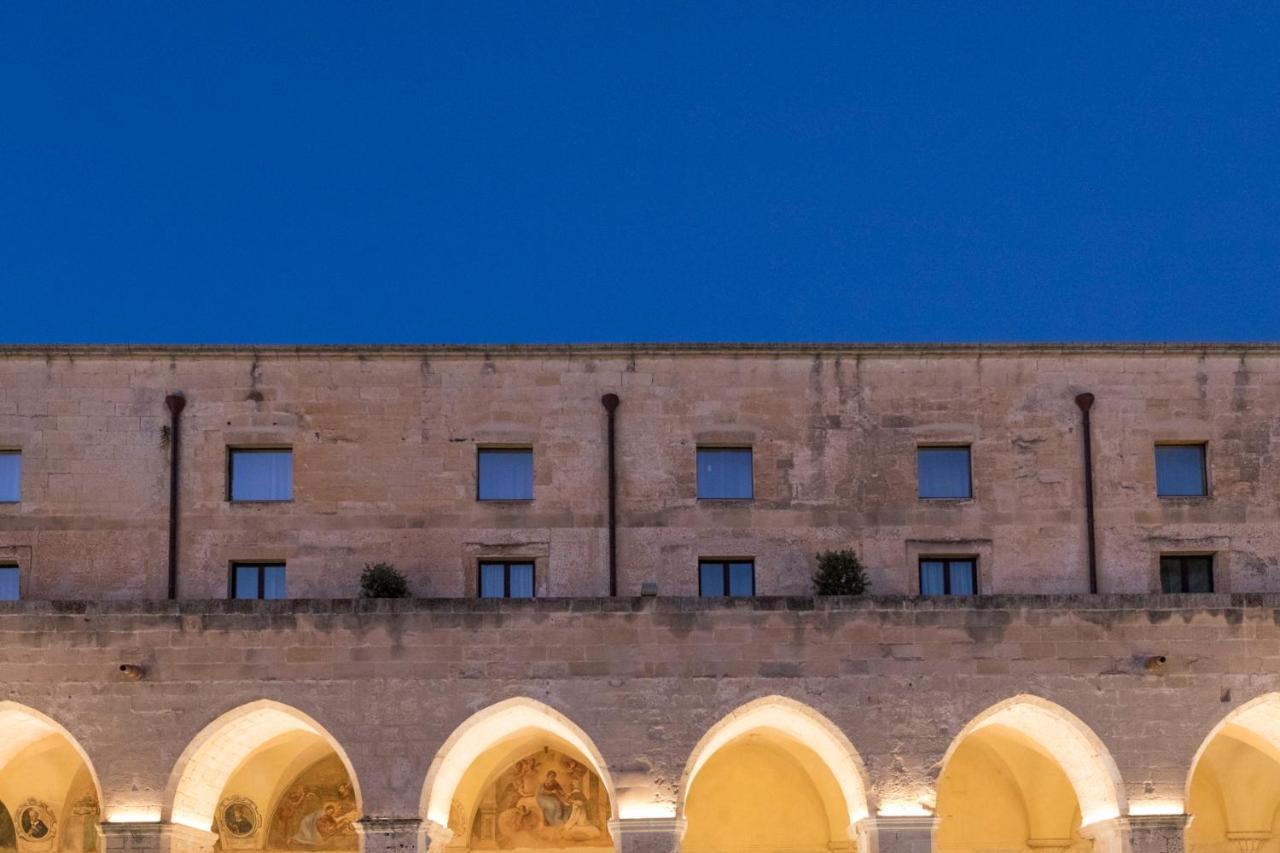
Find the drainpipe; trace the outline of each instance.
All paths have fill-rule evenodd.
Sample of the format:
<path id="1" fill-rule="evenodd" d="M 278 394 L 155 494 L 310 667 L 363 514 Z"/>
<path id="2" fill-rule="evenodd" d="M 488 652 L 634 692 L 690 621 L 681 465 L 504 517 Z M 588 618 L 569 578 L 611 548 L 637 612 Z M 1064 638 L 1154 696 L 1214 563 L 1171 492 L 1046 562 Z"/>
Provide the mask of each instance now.
<path id="1" fill-rule="evenodd" d="M 170 394 L 165 399 L 165 404 L 171 415 L 170 444 L 169 540 L 168 545 L 168 598 L 172 600 L 177 598 L 178 565 L 177 561 L 179 494 L 180 431 L 179 427 L 180 416 L 187 402 L 182 394 Z"/>
<path id="2" fill-rule="evenodd" d="M 615 413 L 621 401 L 616 394 L 610 393 L 602 396 L 601 401 L 607 413 L 608 475 L 608 513 L 609 533 L 608 537 L 609 581 L 609 595 L 614 598 L 618 594 L 617 571 L 617 555 L 616 536 L 617 532 L 616 513 L 616 493 L 617 489 L 616 466 Z"/>
<path id="3" fill-rule="evenodd" d="M 1090 593 L 1094 594 L 1098 592 L 1093 470 L 1092 461 L 1090 410 L 1096 398 L 1090 393 L 1083 393 L 1076 396 L 1075 401 L 1082 413 L 1082 427 L 1083 439 L 1086 517 L 1088 552 L 1088 568 Z"/>

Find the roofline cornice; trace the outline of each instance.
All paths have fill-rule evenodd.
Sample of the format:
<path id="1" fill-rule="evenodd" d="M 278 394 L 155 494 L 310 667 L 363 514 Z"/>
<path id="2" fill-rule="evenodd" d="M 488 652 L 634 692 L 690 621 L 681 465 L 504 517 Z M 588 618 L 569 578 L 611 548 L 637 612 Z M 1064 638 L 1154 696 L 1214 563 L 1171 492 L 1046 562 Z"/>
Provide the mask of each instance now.
<path id="1" fill-rule="evenodd" d="M 0 358 L 207 358 L 232 357 L 281 358 L 516 358 L 523 357 L 740 356 L 763 357 L 809 356 L 856 357 L 1013 357 L 1029 355 L 1100 356 L 1234 355 L 1280 355 L 1280 342 L 1245 342 L 979 343 L 637 343 L 511 344 L 369 344 L 365 345 L 135 344 L 0 344 Z"/>

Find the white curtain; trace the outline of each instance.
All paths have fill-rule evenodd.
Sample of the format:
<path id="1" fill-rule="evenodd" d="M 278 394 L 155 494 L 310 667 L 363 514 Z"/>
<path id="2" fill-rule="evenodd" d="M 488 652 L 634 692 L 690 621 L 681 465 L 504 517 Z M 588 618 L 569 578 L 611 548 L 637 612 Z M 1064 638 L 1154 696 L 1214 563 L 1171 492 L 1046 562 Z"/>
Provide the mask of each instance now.
<path id="1" fill-rule="evenodd" d="M 698 473 L 698 497 L 706 499 L 749 499 L 753 497 L 752 471 L 752 452 L 750 448 L 701 448 L 697 450 Z"/>
<path id="2" fill-rule="evenodd" d="M 522 449 L 491 449 L 479 450 L 479 480 L 478 495 L 480 500 L 531 500 L 533 496 L 533 467 L 532 450 Z"/>
<path id="3" fill-rule="evenodd" d="M 21 456 L 20 452 L 0 452 L 0 502 L 16 502 L 20 500 L 20 478 Z"/>
<path id="4" fill-rule="evenodd" d="M 270 451 L 241 450 L 232 452 L 232 501 L 291 501 L 292 452 L 288 450 Z"/>
<path id="5" fill-rule="evenodd" d="M 971 497 L 970 474 L 970 455 L 968 447 L 931 447 L 918 449 L 918 463 L 919 497 L 924 498 L 943 498 L 962 499 Z"/>
<path id="6" fill-rule="evenodd" d="M 20 597 L 20 588 L 19 584 L 20 580 L 19 569 L 11 567 L 0 568 L 0 601 L 17 601 Z"/>

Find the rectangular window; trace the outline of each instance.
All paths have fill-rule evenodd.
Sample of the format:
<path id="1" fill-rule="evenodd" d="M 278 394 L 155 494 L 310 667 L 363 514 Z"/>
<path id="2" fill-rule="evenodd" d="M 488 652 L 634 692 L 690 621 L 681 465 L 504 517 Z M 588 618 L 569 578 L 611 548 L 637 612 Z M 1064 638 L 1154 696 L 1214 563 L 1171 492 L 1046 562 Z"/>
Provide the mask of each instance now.
<path id="1" fill-rule="evenodd" d="M 19 567 L 12 565 L 0 566 L 0 601 L 16 601 L 20 599 L 20 580 Z"/>
<path id="2" fill-rule="evenodd" d="M 534 598 L 534 563 L 527 561 L 486 561 L 480 563 L 480 573 L 479 594 L 480 598 Z"/>
<path id="3" fill-rule="evenodd" d="M 699 588 L 701 597 L 749 597 L 755 595 L 754 562 L 750 560 L 699 560 Z"/>
<path id="4" fill-rule="evenodd" d="M 1162 593 L 1210 593 L 1214 592 L 1213 573 L 1213 559 L 1211 555 L 1177 555 L 1173 556 L 1161 556 L 1160 563 Z"/>
<path id="5" fill-rule="evenodd" d="M 918 494 L 921 499 L 967 499 L 972 498 L 970 460 L 970 446 L 919 446 L 917 450 L 918 484 Z"/>
<path id="6" fill-rule="evenodd" d="M 1207 495 L 1206 444 L 1167 444 L 1155 446 L 1157 493 L 1159 497 L 1191 497 Z"/>
<path id="7" fill-rule="evenodd" d="M 492 500 L 525 501 L 533 499 L 533 450 L 529 448 L 478 448 L 477 500 Z"/>
<path id="8" fill-rule="evenodd" d="M 697 458 L 697 494 L 699 499 L 726 499 L 749 500 L 753 498 L 753 461 L 751 448 L 715 448 L 699 447 L 696 452 Z"/>
<path id="9" fill-rule="evenodd" d="M 235 599 L 286 599 L 286 564 L 237 563 L 232 565 L 231 590 L 231 597 Z"/>
<path id="10" fill-rule="evenodd" d="M 0 450 L 0 503 L 20 501 L 20 485 L 21 451 Z"/>
<path id="11" fill-rule="evenodd" d="M 229 453 L 229 500 L 235 502 L 292 501 L 292 451 L 288 449 L 246 448 L 230 448 Z"/>
<path id="12" fill-rule="evenodd" d="M 949 595 L 968 596 L 977 594 L 976 559 L 970 557 L 964 558 L 931 558 L 920 559 L 920 595 L 925 596 L 940 596 Z"/>

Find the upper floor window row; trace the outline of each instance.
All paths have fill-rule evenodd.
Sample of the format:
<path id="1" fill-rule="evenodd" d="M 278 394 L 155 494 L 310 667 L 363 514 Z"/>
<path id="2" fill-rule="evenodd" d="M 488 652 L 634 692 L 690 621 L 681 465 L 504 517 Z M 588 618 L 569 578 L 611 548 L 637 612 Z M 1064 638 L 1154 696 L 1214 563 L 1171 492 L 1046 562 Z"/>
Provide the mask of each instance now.
<path id="1" fill-rule="evenodd" d="M 232 447 L 228 449 L 228 500 L 232 502 L 286 502 L 292 500 L 293 453 L 288 447 Z M 483 501 L 529 501 L 533 499 L 533 450 L 529 447 L 480 447 L 477 452 L 477 499 Z M 921 500 L 968 500 L 973 497 L 971 447 L 967 445 L 921 445 L 917 447 L 917 492 Z M 697 497 L 704 500 L 751 500 L 754 496 L 752 447 L 697 447 Z M 1164 443 L 1155 445 L 1156 484 L 1158 497 L 1203 497 L 1209 493 L 1206 443 Z M 16 450 L 0 450 L 0 503 L 20 502 L 22 454 Z"/>

